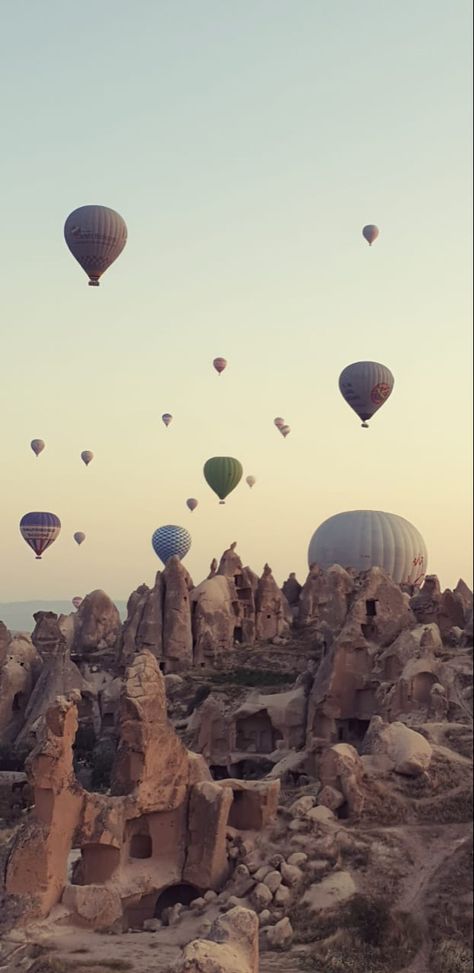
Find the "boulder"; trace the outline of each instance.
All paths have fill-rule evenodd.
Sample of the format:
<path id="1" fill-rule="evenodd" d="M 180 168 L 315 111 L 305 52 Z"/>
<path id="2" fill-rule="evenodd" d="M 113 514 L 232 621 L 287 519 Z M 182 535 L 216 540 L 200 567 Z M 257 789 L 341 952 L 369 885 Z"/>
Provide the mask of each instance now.
<path id="1" fill-rule="evenodd" d="M 301 904 L 306 906 L 313 913 L 319 913 L 331 910 L 354 896 L 357 890 L 355 883 L 350 873 L 346 871 L 339 871 L 331 874 L 324 878 L 318 883 L 310 886 L 305 892 L 301 900 Z"/>
<path id="2" fill-rule="evenodd" d="M 73 910 L 83 922 L 97 930 L 110 928 L 116 922 L 122 918 L 122 905 L 119 893 L 116 889 L 102 885 L 96 885 L 90 884 L 86 886 L 74 885 L 65 885 L 62 897 L 62 904 Z"/>
<path id="3" fill-rule="evenodd" d="M 387 724 L 379 717 L 374 717 L 369 728 L 364 746 L 364 751 L 369 754 L 384 754 L 389 758 L 396 773 L 408 776 L 418 776 L 424 773 L 429 769 L 433 752 L 430 743 L 419 733 L 400 722 L 395 722 Z"/>
<path id="4" fill-rule="evenodd" d="M 365 801 L 364 770 L 361 759 L 357 751 L 351 745 L 340 743 L 330 748 L 321 756 L 320 771 L 320 777 L 323 787 L 323 793 L 325 787 L 329 787 L 332 791 L 326 791 L 327 796 L 337 790 L 342 795 L 350 814 L 360 814 L 363 810 Z M 333 810 L 338 809 L 328 804 L 326 806 Z M 317 799 L 321 805 L 321 793 Z M 333 794 L 333 805 L 335 795 Z"/>
<path id="5" fill-rule="evenodd" d="M 246 908 L 235 907 L 215 921 L 212 927 L 207 940 L 196 940 L 184 948 L 183 957 L 174 968 L 175 973 L 258 973 L 259 967 L 258 933 L 259 927 L 257 915 Z"/>
<path id="6" fill-rule="evenodd" d="M 267 944 L 270 949 L 283 949 L 288 947 L 294 939 L 294 933 L 291 923 L 288 917 L 285 917 L 273 926 L 267 927 L 265 930 Z"/>

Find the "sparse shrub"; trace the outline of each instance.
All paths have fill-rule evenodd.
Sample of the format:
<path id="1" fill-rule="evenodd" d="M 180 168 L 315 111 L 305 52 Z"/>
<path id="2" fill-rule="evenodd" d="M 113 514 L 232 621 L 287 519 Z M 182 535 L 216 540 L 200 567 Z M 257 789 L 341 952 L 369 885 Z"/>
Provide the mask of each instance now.
<path id="1" fill-rule="evenodd" d="M 376 946 L 380 945 L 385 941 L 391 922 L 390 908 L 385 901 L 378 899 L 372 899 L 358 894 L 349 902 L 345 919 L 345 924 L 354 930 L 360 939 L 367 944 Z"/>
<path id="2" fill-rule="evenodd" d="M 112 770 L 115 757 L 116 745 L 114 741 L 110 738 L 105 738 L 98 743 L 93 752 L 92 759 L 92 767 L 91 786 L 94 791 L 106 792 L 110 787 Z"/>
<path id="3" fill-rule="evenodd" d="M 242 667 L 233 670 L 225 671 L 213 674 L 212 681 L 215 685 L 237 685 L 246 687 L 271 686 L 278 686 L 294 683 L 299 674 L 296 672 L 281 672 L 274 670 L 254 669 Z"/>
<path id="4" fill-rule="evenodd" d="M 436 946 L 432 953 L 431 962 L 431 968 L 434 973 L 472 973 L 473 969 L 473 958 L 472 951 L 468 946 L 457 940 L 444 940 Z"/>

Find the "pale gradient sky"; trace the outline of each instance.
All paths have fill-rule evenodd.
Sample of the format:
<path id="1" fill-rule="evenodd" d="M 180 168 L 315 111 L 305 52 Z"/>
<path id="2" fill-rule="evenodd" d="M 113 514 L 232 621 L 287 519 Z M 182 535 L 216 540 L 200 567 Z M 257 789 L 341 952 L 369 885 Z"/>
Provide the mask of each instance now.
<path id="1" fill-rule="evenodd" d="M 236 539 L 243 560 L 259 572 L 267 560 L 280 583 L 292 569 L 305 578 L 308 540 L 320 522 L 343 509 L 372 508 L 398 513 L 414 523 L 427 541 L 430 571 L 451 587 L 461 575 L 471 584 L 471 387 L 470 4 L 461 0 L 185 0 L 43 0 L 3 0 L 0 48 L 0 102 L 2 122 L 2 293 L 0 601 L 65 598 L 100 587 L 119 599 L 153 576 L 160 565 L 150 546 L 151 531 L 163 523 L 179 523 L 191 529 L 194 545 L 185 562 L 197 584 L 206 574 L 210 560 Z M 93 202 L 114 207 L 126 218 L 129 234 L 126 250 L 94 290 L 64 244 L 63 223 L 70 210 Z M 345 364 L 367 358 L 383 362 L 395 373 L 395 391 L 366 432 L 339 395 L 337 379 Z M 220 453 L 237 456 L 258 481 L 252 492 L 243 482 L 222 508 L 202 479 L 205 458 Z M 63 523 L 62 535 L 39 563 L 18 534 L 19 517 L 35 508 L 55 511 Z M 377 222 L 382 234 L 371 250 L 361 238 L 361 226 Z M 285 441 L 272 426 L 275 415 L 283 415 L 293 430 Z M 36 460 L 28 445 L 33 436 L 46 439 L 47 450 Z M 210 365 L 216 355 L 228 357 L 229 367 L 219 379 Z M 78 456 L 83 448 L 96 452 L 88 470 Z M 75 529 L 88 532 L 81 549 L 71 541 Z M 190 495 L 201 501 L 193 515 L 184 505 Z M 168 431 L 159 419 L 165 410 L 175 415 Z"/>

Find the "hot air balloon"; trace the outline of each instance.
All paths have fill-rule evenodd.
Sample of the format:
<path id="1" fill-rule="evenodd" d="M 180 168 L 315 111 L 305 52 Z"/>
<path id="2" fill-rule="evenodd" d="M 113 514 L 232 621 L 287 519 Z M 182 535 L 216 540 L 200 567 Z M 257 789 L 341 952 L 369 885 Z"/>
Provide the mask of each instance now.
<path id="1" fill-rule="evenodd" d="M 226 359 L 222 357 L 218 357 L 213 360 L 213 365 L 216 371 L 220 374 L 224 371 L 228 364 Z"/>
<path id="2" fill-rule="evenodd" d="M 234 490 L 240 481 L 243 474 L 243 469 L 241 463 L 236 459 L 232 457 L 214 457 L 207 460 L 204 466 L 203 472 L 207 483 L 220 499 L 221 504 L 225 503 L 225 498 Z"/>
<path id="3" fill-rule="evenodd" d="M 81 452 L 81 458 L 85 464 L 87 467 L 94 457 L 94 453 L 90 450 L 86 450 Z"/>
<path id="4" fill-rule="evenodd" d="M 61 528 L 61 524 L 59 519 L 55 514 L 47 512 L 31 512 L 24 515 L 21 520 L 19 526 L 20 533 L 26 542 L 32 549 L 36 555 L 36 559 L 41 559 L 43 553 L 55 540 L 59 535 Z"/>
<path id="5" fill-rule="evenodd" d="M 189 533 L 185 528 L 174 525 L 164 525 L 154 531 L 152 538 L 152 545 L 155 552 L 165 565 L 172 556 L 176 555 L 181 559 L 185 558 L 191 547 L 191 537 Z"/>
<path id="6" fill-rule="evenodd" d="M 417 529 L 405 519 L 395 514 L 369 510 L 354 510 L 337 514 L 324 521 L 314 533 L 309 544 L 308 563 L 318 565 L 325 570 L 334 564 L 362 571 L 378 566 L 388 573 L 396 583 L 420 584 L 427 570 L 427 553 L 424 541 Z"/>
<path id="7" fill-rule="evenodd" d="M 191 512 L 195 510 L 198 505 L 198 500 L 194 498 L 191 498 L 187 499 L 186 503 Z"/>
<path id="8" fill-rule="evenodd" d="M 86 538 L 86 534 L 83 532 L 79 531 L 74 533 L 73 537 L 75 541 L 78 545 L 80 545 L 84 542 Z"/>
<path id="9" fill-rule="evenodd" d="M 99 286 L 99 279 L 121 253 L 127 241 L 127 229 L 124 219 L 115 211 L 107 207 L 96 205 L 87 205 L 74 210 L 67 218 L 64 228 L 64 236 L 68 247 L 75 258 L 89 277 L 89 286 Z"/>
<path id="10" fill-rule="evenodd" d="M 79 596 L 75 596 L 72 600 L 73 607 L 77 610 L 80 606 L 82 604 L 83 598 Z"/>
<path id="11" fill-rule="evenodd" d="M 246 482 L 251 489 L 255 484 L 256 480 L 255 476 L 251 475 L 250 475 L 246 477 Z"/>
<path id="12" fill-rule="evenodd" d="M 168 427 L 172 421 L 173 417 L 172 415 L 168 413 L 164 413 L 162 416 L 162 420 L 166 427 Z"/>
<path id="13" fill-rule="evenodd" d="M 45 442 L 40 439 L 33 439 L 30 444 L 31 448 L 37 457 L 45 448 Z"/>
<path id="14" fill-rule="evenodd" d="M 344 398 L 362 421 L 362 428 L 368 428 L 367 420 L 373 416 L 389 397 L 393 389 L 394 383 L 394 377 L 390 370 L 385 366 L 376 362 L 366 361 L 349 364 L 342 372 L 339 378 L 339 388 Z"/>
<path id="15" fill-rule="evenodd" d="M 285 424 L 280 428 L 280 432 L 285 439 L 287 436 L 291 431 L 290 426 L 286 424 Z"/>
<path id="16" fill-rule="evenodd" d="M 377 226 L 372 224 L 370 224 L 363 227 L 362 232 L 363 237 L 366 239 L 370 246 L 372 246 L 372 243 L 376 240 L 379 235 L 379 230 Z"/>
<path id="17" fill-rule="evenodd" d="M 274 419 L 274 425 L 280 430 L 285 425 L 285 421 L 282 417 L 278 417 Z"/>

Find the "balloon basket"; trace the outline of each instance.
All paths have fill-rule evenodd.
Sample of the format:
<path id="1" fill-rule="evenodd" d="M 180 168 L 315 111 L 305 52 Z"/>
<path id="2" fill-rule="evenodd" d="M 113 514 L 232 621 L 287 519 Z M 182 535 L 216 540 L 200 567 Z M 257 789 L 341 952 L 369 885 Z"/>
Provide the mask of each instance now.
<path id="1" fill-rule="evenodd" d="M 99 282 L 100 281 L 91 279 L 90 281 L 89 279 L 88 285 L 91 286 L 97 287 L 99 286 Z"/>

